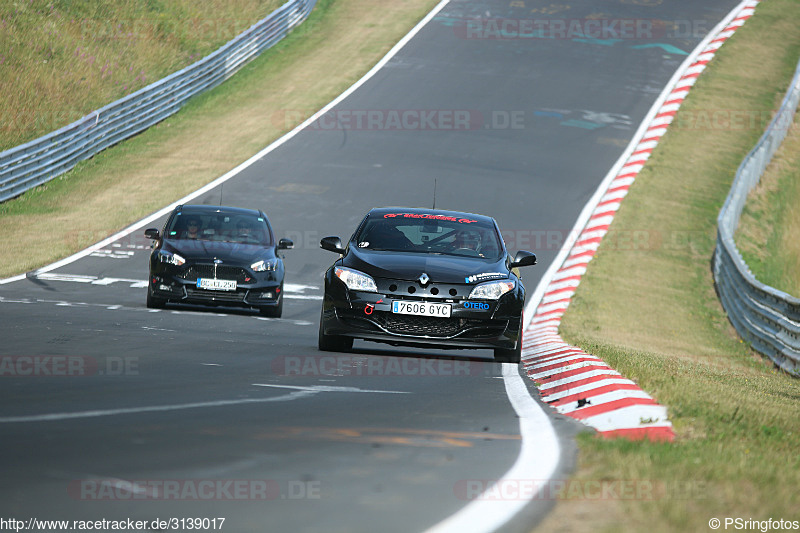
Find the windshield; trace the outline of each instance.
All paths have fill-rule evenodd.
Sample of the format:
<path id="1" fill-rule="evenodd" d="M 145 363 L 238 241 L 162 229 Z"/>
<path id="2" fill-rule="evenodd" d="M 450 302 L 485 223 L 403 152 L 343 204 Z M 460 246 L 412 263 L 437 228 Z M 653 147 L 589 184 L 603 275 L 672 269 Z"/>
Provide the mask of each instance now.
<path id="1" fill-rule="evenodd" d="M 355 238 L 359 249 L 430 253 L 483 258 L 497 260 L 501 257 L 502 244 L 493 224 L 480 221 L 435 215 L 405 214 L 400 213 L 374 216 L 369 218 Z"/>
<path id="2" fill-rule="evenodd" d="M 256 215 L 237 213 L 215 212 L 204 213 L 180 212 L 172 220 L 166 231 L 166 238 L 180 240 L 194 240 L 241 243 L 268 246 L 272 244 L 271 234 L 266 218 Z"/>

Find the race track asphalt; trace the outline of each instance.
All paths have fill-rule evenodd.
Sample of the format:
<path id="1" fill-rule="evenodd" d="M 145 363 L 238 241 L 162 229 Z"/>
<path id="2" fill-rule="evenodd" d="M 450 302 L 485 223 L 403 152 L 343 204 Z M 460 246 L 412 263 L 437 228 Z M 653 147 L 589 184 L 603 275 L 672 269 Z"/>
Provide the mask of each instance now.
<path id="1" fill-rule="evenodd" d="M 554 258 L 582 208 L 621 153 L 663 87 L 688 52 L 738 3 L 732 0 L 683 0 L 569 1 L 554 10 L 550 1 L 453 0 L 376 74 L 319 121 L 215 189 L 193 201 L 265 209 L 278 235 L 293 238 L 297 248 L 286 252 L 288 286 L 283 319 L 262 319 L 247 311 L 172 308 L 155 312 L 145 308 L 148 242 L 139 231 L 104 250 L 40 275 L 0 286 L 0 359 L 7 365 L 21 357 L 40 358 L 34 375 L 16 377 L 8 367 L 0 378 L 0 448 L 3 480 L 0 484 L 0 517 L 84 520 L 111 518 L 226 517 L 223 531 L 418 531 L 432 526 L 468 503 L 467 484 L 499 478 L 513 463 L 519 451 L 519 422 L 507 398 L 500 370 L 488 351 L 409 350 L 356 341 L 354 353 L 335 356 L 316 351 L 322 273 L 336 257 L 318 248 L 321 236 L 349 236 L 368 209 L 375 206 L 431 206 L 436 179 L 436 207 L 486 214 L 498 219 L 509 249 L 536 251 L 541 263 L 522 272 L 529 296 Z M 559 29 L 590 20 L 629 25 L 655 20 L 651 33 L 626 33 L 621 39 L 583 38 Z M 555 476 L 568 476 L 575 459 L 576 424 L 551 414 L 562 444 L 562 461 Z M 507 529 L 525 531 L 553 507 L 549 501 L 534 502 Z M 182 496 L 151 497 L 146 488 L 170 482 Z M 76 375 L 45 375 L 60 363 L 73 365 Z M 514 33 L 534 21 L 546 34 Z M 265 120 L 280 121 L 294 110 L 277 110 Z M 191 495 L 205 481 L 206 497 Z"/>

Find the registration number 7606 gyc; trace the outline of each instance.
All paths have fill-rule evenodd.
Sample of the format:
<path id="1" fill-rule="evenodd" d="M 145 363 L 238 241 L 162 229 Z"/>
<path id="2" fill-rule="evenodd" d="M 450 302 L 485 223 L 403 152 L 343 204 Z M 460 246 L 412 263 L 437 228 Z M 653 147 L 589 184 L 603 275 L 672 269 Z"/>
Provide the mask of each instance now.
<path id="1" fill-rule="evenodd" d="M 446 318 L 451 316 L 451 304 L 443 304 L 420 302 L 392 301 L 392 312 L 398 314 L 438 317 Z"/>

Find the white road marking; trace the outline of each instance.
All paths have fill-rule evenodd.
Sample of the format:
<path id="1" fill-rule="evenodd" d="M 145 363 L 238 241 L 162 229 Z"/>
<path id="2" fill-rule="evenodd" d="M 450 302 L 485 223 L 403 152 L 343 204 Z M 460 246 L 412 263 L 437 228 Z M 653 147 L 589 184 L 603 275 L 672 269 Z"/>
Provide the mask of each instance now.
<path id="1" fill-rule="evenodd" d="M 275 397 L 231 400 L 224 400 L 166 405 L 83 411 L 68 413 L 53 413 L 36 415 L 0 417 L 0 423 L 43 422 L 133 414 L 156 412 L 165 412 L 189 409 L 215 407 L 284 401 L 289 401 L 327 392 L 383 393 L 390 394 L 409 394 L 409 392 L 359 389 L 354 387 L 314 386 L 297 386 L 262 384 L 252 384 L 255 386 L 285 389 L 294 391 L 287 394 Z"/>
<path id="2" fill-rule="evenodd" d="M 277 397 L 198 402 L 182 404 L 164 405 L 85 411 L 41 414 L 37 415 L 0 417 L 0 423 L 43 422 L 122 415 L 158 412 L 165 412 L 189 409 L 219 407 L 248 404 L 289 401 L 312 395 L 316 392 L 301 390 Z"/>
<path id="3" fill-rule="evenodd" d="M 132 258 L 134 253 L 133 251 L 115 250 L 102 249 L 97 251 L 90 254 L 91 257 L 97 257 L 117 259 L 128 259 Z"/>
<path id="4" fill-rule="evenodd" d="M 46 272 L 42 272 L 33 276 L 36 278 L 47 281 L 53 281 L 70 282 L 101 286 L 107 286 L 117 283 L 128 284 L 130 288 L 147 288 L 148 280 L 141 280 L 124 278 L 102 277 L 88 275 Z M 322 300 L 322 296 L 311 294 L 305 294 L 305 291 L 319 291 L 320 287 L 309 285 L 289 283 L 284 283 L 284 298 L 289 299 Z"/>
<path id="5" fill-rule="evenodd" d="M 253 386 L 287 389 L 311 392 L 313 393 L 322 392 L 344 392 L 367 393 L 407 394 L 409 392 L 399 391 L 373 390 L 365 389 L 361 389 L 354 387 L 339 387 L 322 385 L 302 386 L 297 386 L 273 384 L 264 384 L 254 383 Z"/>
<path id="6" fill-rule="evenodd" d="M 9 299 L 0 296 L 0 304 L 49 304 L 62 307 L 97 307 L 109 310 L 116 310 L 155 313 L 169 312 L 170 314 L 181 315 L 192 315 L 200 317 L 222 317 L 237 316 L 224 313 L 213 313 L 198 311 L 150 309 L 143 307 L 128 307 L 120 305 L 112 305 L 100 303 L 74 302 L 70 302 L 59 300 L 48 300 L 38 299 L 34 300 L 26 299 Z M 290 323 L 297 326 L 310 326 L 316 323 L 304 320 L 295 320 L 266 318 L 258 316 L 252 316 L 251 319 L 258 320 L 276 321 L 282 323 Z"/>
<path id="7" fill-rule="evenodd" d="M 548 416 L 530 395 L 526 386 L 519 374 L 518 366 L 514 364 L 503 364 L 503 376 L 507 393 L 513 407 L 520 419 L 521 448 L 519 456 L 511 469 L 507 472 L 481 495 L 453 515 L 429 529 L 425 533 L 496 531 L 530 503 L 529 499 L 482 498 L 484 494 L 491 495 L 496 487 L 502 487 L 506 484 L 517 484 L 522 480 L 536 480 L 543 488 L 554 474 L 560 459 L 560 448 L 557 436 L 551 424 Z M 532 493 L 531 498 L 537 495 Z"/>

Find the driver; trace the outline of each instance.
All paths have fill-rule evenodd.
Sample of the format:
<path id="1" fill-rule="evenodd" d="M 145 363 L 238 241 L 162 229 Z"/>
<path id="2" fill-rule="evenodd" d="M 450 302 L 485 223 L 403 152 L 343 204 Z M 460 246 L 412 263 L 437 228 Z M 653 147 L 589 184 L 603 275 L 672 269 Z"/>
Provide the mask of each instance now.
<path id="1" fill-rule="evenodd" d="M 240 221 L 237 225 L 237 229 L 239 233 L 240 234 L 245 235 L 249 235 L 252 229 L 250 225 L 245 221 Z"/>
<path id="2" fill-rule="evenodd" d="M 471 250 L 477 254 L 481 243 L 481 238 L 478 232 L 462 230 L 457 233 L 454 239 L 453 244 L 454 250 Z"/>

